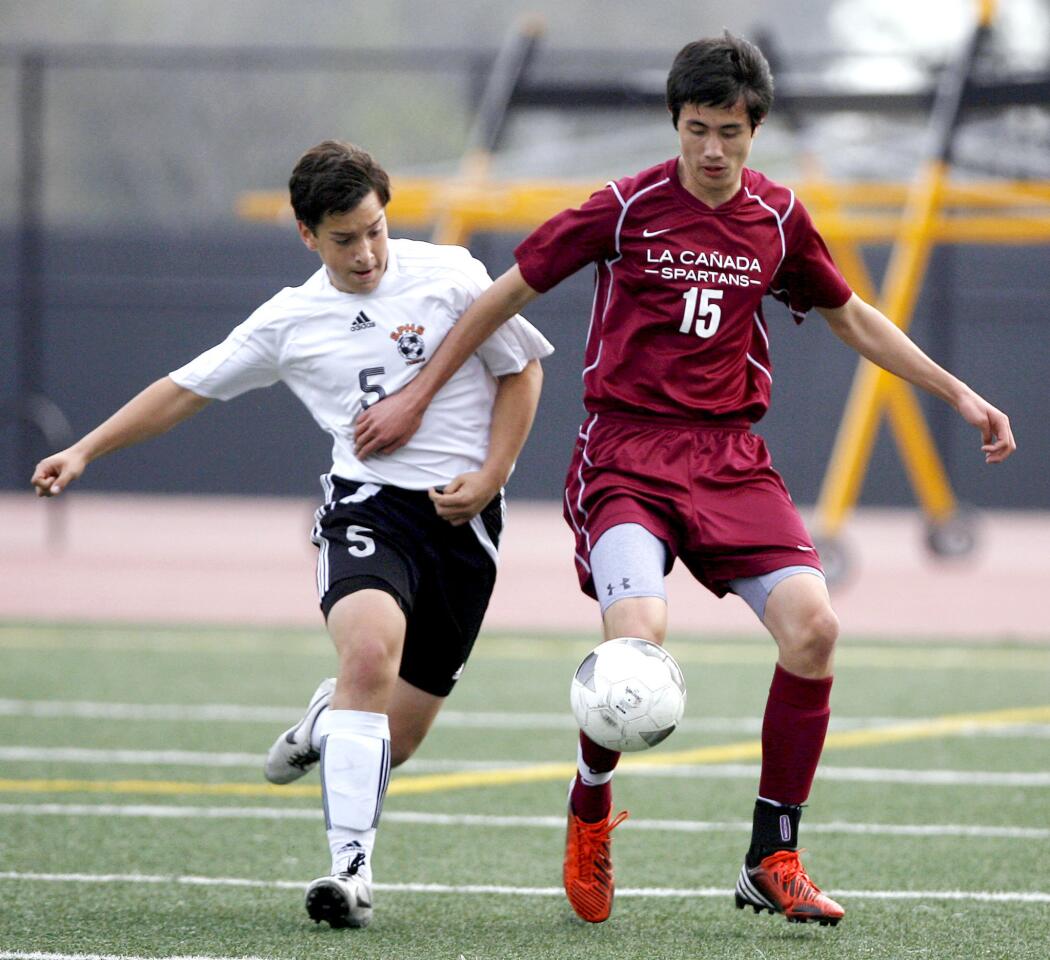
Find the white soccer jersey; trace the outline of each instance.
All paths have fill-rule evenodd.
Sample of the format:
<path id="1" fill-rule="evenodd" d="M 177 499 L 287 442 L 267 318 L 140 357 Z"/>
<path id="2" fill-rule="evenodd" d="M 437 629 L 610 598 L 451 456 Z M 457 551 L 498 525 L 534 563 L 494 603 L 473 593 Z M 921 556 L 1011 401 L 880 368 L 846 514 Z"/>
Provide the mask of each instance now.
<path id="1" fill-rule="evenodd" d="M 424 489 L 450 481 L 456 475 L 480 468 L 487 455 L 497 377 L 522 371 L 529 361 L 550 355 L 554 347 L 520 315 L 500 327 L 434 396 L 418 430 L 407 444 L 390 455 L 376 454 L 361 462 L 354 454 L 354 422 L 363 409 L 412 380 L 460 316 L 491 282 L 485 267 L 463 248 L 392 238 L 386 271 L 375 291 L 359 296 L 334 289 L 323 266 L 301 286 L 282 290 L 231 332 L 227 339 L 169 375 L 176 384 L 207 398 L 227 400 L 252 389 L 283 381 L 300 399 L 320 426 L 333 437 L 333 473 L 348 480 L 392 485 L 408 489 Z"/>

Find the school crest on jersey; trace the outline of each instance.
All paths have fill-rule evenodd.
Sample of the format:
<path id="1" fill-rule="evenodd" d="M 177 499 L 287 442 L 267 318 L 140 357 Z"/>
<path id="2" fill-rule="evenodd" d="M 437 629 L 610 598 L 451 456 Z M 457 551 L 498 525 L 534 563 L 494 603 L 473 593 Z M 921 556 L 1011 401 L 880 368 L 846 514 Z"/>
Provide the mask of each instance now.
<path id="1" fill-rule="evenodd" d="M 422 335 L 425 329 L 422 325 L 412 324 L 405 324 L 395 329 L 390 335 L 391 339 L 395 341 L 398 353 L 407 364 L 417 364 L 425 361 L 425 345 Z"/>

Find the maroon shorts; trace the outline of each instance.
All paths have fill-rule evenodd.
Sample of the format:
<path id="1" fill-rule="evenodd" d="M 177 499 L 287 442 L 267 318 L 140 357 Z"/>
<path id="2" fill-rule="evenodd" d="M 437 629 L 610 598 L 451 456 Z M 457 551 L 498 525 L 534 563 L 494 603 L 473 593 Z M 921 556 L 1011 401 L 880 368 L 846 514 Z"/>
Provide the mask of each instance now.
<path id="1" fill-rule="evenodd" d="M 772 467 L 766 445 L 745 420 L 690 424 L 648 421 L 606 413 L 588 416 L 581 428 L 566 480 L 564 514 L 576 537 L 576 564 L 582 590 L 595 597 L 590 571 L 590 550 L 604 531 L 619 524 L 638 523 L 663 541 L 669 550 L 668 570 L 678 556 L 697 580 L 719 597 L 727 593 L 731 579 L 765 574 L 789 565 L 807 565 L 820 569 L 820 561 L 810 537 L 780 475 Z"/>

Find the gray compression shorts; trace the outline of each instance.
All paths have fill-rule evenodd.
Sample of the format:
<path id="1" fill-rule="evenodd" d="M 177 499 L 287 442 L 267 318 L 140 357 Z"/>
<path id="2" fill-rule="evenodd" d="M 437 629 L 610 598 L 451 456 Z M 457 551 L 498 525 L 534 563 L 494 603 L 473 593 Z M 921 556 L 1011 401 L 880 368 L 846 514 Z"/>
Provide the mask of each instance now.
<path id="1" fill-rule="evenodd" d="M 626 523 L 613 526 L 604 532 L 593 547 L 590 554 L 591 571 L 602 614 L 616 601 L 630 597 L 656 597 L 666 600 L 664 578 L 668 560 L 668 551 L 663 541 L 639 524 Z"/>
<path id="2" fill-rule="evenodd" d="M 655 597 L 667 601 L 664 580 L 668 566 L 668 550 L 663 541 L 639 524 L 627 523 L 610 527 L 599 539 L 590 552 L 591 571 L 602 614 L 615 602 L 630 597 Z M 821 571 L 809 565 L 791 565 L 757 576 L 737 578 L 730 581 L 730 589 L 744 600 L 761 620 L 771 591 L 781 581 L 797 574 L 809 574 L 825 579 Z"/>

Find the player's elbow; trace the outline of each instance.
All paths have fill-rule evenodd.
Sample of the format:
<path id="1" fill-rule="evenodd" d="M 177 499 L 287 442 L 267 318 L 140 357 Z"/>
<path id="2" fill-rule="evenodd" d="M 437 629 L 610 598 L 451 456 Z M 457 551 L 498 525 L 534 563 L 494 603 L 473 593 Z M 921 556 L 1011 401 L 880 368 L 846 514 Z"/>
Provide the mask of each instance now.
<path id="1" fill-rule="evenodd" d="M 816 308 L 834 332 L 841 337 L 844 332 L 856 326 L 860 319 L 863 308 L 866 304 L 855 292 L 843 305 L 834 308 L 820 307 Z"/>
<path id="2" fill-rule="evenodd" d="M 543 371 L 539 359 L 532 359 L 520 371 L 499 377 L 501 383 L 512 385 L 526 395 L 538 397 L 542 388 L 543 378 Z"/>
<path id="3" fill-rule="evenodd" d="M 538 393 L 542 387 L 544 376 L 542 365 L 539 359 L 533 359 L 527 364 L 522 373 L 531 387 Z"/>

